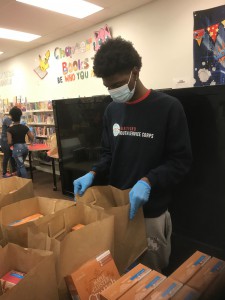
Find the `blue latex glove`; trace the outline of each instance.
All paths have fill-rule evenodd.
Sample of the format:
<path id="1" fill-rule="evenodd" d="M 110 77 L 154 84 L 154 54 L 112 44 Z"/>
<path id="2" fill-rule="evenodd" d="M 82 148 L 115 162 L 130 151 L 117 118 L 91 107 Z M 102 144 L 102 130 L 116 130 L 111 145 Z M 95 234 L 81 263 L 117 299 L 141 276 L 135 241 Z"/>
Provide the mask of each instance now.
<path id="1" fill-rule="evenodd" d="M 74 187 L 74 195 L 79 194 L 77 195 L 82 196 L 86 189 L 92 185 L 94 178 L 94 174 L 90 172 L 75 180 L 74 181 L 73 183 Z"/>
<path id="2" fill-rule="evenodd" d="M 129 193 L 130 207 L 130 211 L 129 218 L 132 219 L 133 219 L 139 208 L 140 207 L 144 205 L 149 199 L 151 189 L 150 185 L 146 182 L 142 180 L 139 180 L 133 187 Z"/>

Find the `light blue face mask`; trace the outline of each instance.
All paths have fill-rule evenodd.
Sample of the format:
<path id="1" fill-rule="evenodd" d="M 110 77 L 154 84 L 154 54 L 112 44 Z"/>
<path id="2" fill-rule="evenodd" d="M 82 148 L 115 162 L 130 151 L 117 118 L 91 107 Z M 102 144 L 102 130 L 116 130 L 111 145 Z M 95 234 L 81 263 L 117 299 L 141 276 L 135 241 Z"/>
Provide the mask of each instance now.
<path id="1" fill-rule="evenodd" d="M 130 91 L 128 84 L 129 84 L 131 78 L 132 72 L 132 70 L 130 76 L 128 83 L 117 88 L 109 90 L 109 93 L 114 102 L 120 103 L 124 103 L 128 101 L 133 97 L 135 90 L 136 84 L 136 80 L 135 83 L 133 90 Z"/>

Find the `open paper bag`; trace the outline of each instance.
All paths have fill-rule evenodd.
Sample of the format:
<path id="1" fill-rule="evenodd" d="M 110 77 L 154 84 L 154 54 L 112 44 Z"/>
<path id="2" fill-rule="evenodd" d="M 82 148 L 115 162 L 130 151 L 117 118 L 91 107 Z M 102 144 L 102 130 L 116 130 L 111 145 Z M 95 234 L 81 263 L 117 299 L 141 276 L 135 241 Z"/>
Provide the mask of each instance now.
<path id="1" fill-rule="evenodd" d="M 64 277 L 70 274 L 91 258 L 106 250 L 110 250 L 112 254 L 114 251 L 114 217 L 106 214 L 103 209 L 92 208 L 86 205 L 81 204 L 68 208 L 60 215 L 56 215 L 51 220 L 43 222 L 39 224 L 34 224 L 29 228 L 28 237 L 28 241 L 29 247 L 50 250 L 54 252 L 56 259 L 56 266 L 57 276 L 60 293 L 60 299 L 64 299 L 66 287 L 65 284 Z M 78 224 L 83 224 L 85 226 L 75 231 L 71 231 L 72 227 Z"/>
<path id="2" fill-rule="evenodd" d="M 114 225 L 115 223 L 115 250 L 114 259 L 118 269 L 121 274 L 147 249 L 146 231 L 145 226 L 144 218 L 142 209 L 139 209 L 134 219 L 129 221 L 129 211 L 130 207 L 129 200 L 129 190 L 121 190 L 111 186 L 94 186 L 86 190 L 86 191 L 82 197 L 77 196 L 77 203 L 84 203 L 104 208 L 105 212 L 114 216 L 115 218 Z"/>
<path id="3" fill-rule="evenodd" d="M 13 177 L 0 179 L 0 208 L 7 205 L 14 203 L 21 200 L 29 198 L 34 197 L 33 184 L 31 179 L 22 178 L 15 176 L 11 176 Z"/>
<path id="4" fill-rule="evenodd" d="M 0 277 L 1 277 L 11 270 L 14 270 L 26 273 L 24 277 L 20 282 L 5 293 L 0 296 L 0 300 L 58 300 L 58 293 L 56 281 L 55 269 L 53 253 L 52 252 L 33 249 L 26 249 L 14 244 L 8 243 L 4 248 L 0 248 Z"/>
<path id="5" fill-rule="evenodd" d="M 67 200 L 57 199 L 42 197 L 33 197 L 33 198 L 22 200 L 12 204 L 6 206 L 1 208 L 0 215 L 0 222 L 2 229 L 4 239 L 5 239 L 9 242 L 17 244 L 23 247 L 28 247 L 27 230 L 29 226 L 33 223 L 38 224 L 47 220 L 51 219 L 55 213 L 61 214 L 64 209 L 71 206 L 74 206 L 74 202 Z M 22 224 L 18 226 L 9 226 L 9 224 L 26 217 L 38 213 L 44 216 L 34 221 Z"/>

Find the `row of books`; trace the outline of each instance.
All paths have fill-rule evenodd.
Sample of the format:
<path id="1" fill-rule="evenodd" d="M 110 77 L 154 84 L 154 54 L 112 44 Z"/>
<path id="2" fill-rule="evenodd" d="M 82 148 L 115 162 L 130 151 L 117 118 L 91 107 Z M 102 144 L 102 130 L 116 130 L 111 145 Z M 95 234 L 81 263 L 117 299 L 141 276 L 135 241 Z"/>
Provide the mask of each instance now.
<path id="1" fill-rule="evenodd" d="M 40 113 L 36 114 L 33 114 L 25 115 L 24 118 L 27 124 L 28 123 L 39 123 L 54 124 L 54 119 L 52 114 Z"/>
<path id="2" fill-rule="evenodd" d="M 27 103 L 26 108 L 26 110 L 52 110 L 52 103 L 49 99 L 49 101 L 45 101 L 33 102 Z"/>
<path id="3" fill-rule="evenodd" d="M 33 131 L 36 137 L 37 136 L 43 136 L 50 137 L 54 132 L 55 134 L 55 128 L 53 127 L 42 126 L 40 127 L 33 127 Z"/>
<path id="4" fill-rule="evenodd" d="M 12 103 L 11 101 L 10 103 L 8 99 L 1 100 L 1 101 L 0 105 L 5 113 L 8 113 L 13 106 L 17 106 L 18 107 L 23 111 L 42 110 L 52 110 L 52 100 L 46 101 L 31 102 L 23 101 L 15 96 L 15 98 Z"/>

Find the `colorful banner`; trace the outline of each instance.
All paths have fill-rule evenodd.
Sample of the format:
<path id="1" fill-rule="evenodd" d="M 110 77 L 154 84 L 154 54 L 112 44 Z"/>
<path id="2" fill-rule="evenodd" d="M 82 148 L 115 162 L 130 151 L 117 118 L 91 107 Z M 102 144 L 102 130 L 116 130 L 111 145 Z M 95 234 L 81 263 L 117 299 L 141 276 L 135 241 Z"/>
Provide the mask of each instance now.
<path id="1" fill-rule="evenodd" d="M 33 70 L 40 79 L 44 79 L 48 75 L 48 71 L 53 67 L 56 75 L 56 79 L 58 84 L 66 83 L 70 83 L 79 80 L 85 80 L 94 76 L 92 65 L 93 65 L 93 59 L 94 55 L 100 48 L 102 44 L 111 38 L 110 28 L 106 25 L 93 32 L 94 37 L 88 37 L 81 41 L 76 41 L 64 47 L 60 45 L 56 46 L 53 52 L 48 50 L 43 54 L 39 54 L 36 60 L 36 64 Z"/>
<path id="2" fill-rule="evenodd" d="M 195 86 L 201 86 L 221 84 L 225 84 L 225 5 L 205 10 L 199 11 L 194 12 L 194 26 L 193 41 L 194 63 L 194 70 Z"/>

